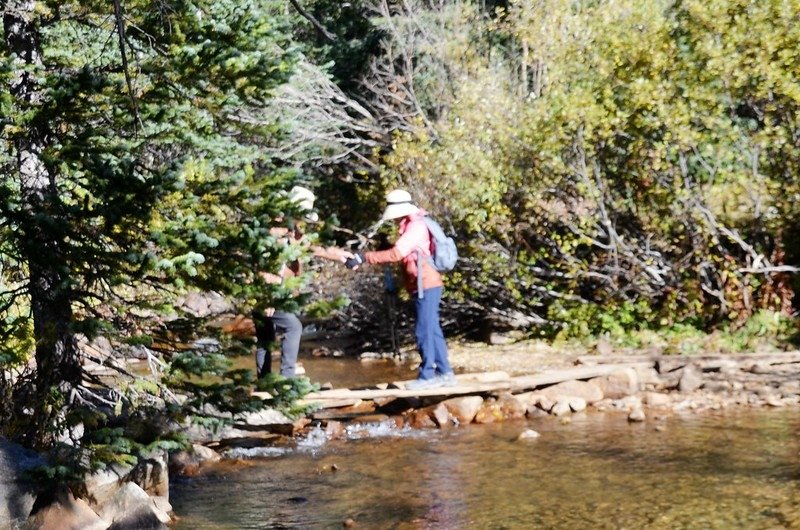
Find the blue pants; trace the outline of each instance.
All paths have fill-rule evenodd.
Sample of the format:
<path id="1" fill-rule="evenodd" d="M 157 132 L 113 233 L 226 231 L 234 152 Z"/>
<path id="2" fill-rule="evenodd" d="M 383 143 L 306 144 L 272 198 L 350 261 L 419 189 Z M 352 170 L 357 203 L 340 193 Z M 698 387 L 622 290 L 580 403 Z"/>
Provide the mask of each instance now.
<path id="1" fill-rule="evenodd" d="M 303 327 L 298 317 L 291 313 L 276 311 L 272 317 L 267 317 L 262 314 L 253 314 L 256 333 L 256 357 L 257 377 L 262 378 L 271 372 L 271 349 L 276 341 L 278 333 L 282 334 L 281 349 L 280 374 L 287 377 L 294 377 Z"/>
<path id="2" fill-rule="evenodd" d="M 439 308 L 443 287 L 438 287 L 424 290 L 424 298 L 416 298 L 416 318 L 415 333 L 418 347 L 422 360 L 419 370 L 419 379 L 430 379 L 437 375 L 452 372 L 448 359 L 447 347 L 439 319 Z"/>

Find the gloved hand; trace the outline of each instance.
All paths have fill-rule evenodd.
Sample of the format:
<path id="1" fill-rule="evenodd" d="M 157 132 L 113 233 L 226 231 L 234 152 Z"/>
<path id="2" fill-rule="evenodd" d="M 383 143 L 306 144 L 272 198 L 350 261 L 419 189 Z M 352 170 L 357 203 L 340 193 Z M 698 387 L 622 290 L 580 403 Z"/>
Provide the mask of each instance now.
<path id="1" fill-rule="evenodd" d="M 345 262 L 345 266 L 349 269 L 354 269 L 363 263 L 364 263 L 364 259 L 363 255 L 359 254 L 354 254 L 354 257 L 348 258 Z"/>

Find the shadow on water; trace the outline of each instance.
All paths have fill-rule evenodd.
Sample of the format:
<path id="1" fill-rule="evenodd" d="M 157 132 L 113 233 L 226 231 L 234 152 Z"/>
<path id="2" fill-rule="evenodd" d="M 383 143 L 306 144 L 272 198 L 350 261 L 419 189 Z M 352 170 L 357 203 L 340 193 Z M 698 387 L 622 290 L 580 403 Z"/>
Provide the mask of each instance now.
<path id="1" fill-rule="evenodd" d="M 758 410 L 707 416 L 674 416 L 665 421 L 629 425 L 624 415 L 592 413 L 577 415 L 566 426 L 553 418 L 480 426 L 473 425 L 442 431 L 415 432 L 408 436 L 385 436 L 356 440 L 328 442 L 311 451 L 298 450 L 277 457 L 253 461 L 246 467 L 224 464 L 201 477 L 173 482 L 172 499 L 182 529 L 341 528 L 344 520 L 353 519 L 360 528 L 566 528 L 800 528 L 800 494 L 798 490 L 800 412 L 796 410 Z M 519 442 L 515 437 L 526 428 L 534 428 L 543 435 L 535 441 Z"/>

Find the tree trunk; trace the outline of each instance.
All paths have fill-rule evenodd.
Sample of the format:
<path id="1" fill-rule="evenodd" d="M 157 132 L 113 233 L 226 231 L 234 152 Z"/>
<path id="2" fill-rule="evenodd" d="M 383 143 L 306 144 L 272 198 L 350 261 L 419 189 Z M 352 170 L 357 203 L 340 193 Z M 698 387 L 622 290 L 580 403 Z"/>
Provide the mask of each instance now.
<path id="1" fill-rule="evenodd" d="M 56 420 L 72 389 L 81 381 L 81 370 L 76 342 L 72 328 L 72 316 L 70 273 L 65 257 L 65 238 L 59 234 L 66 222 L 58 194 L 55 176 L 44 163 L 42 156 L 48 141 L 47 123 L 35 117 L 11 139 L 16 157 L 16 175 L 19 185 L 21 210 L 18 247 L 28 266 L 31 307 L 34 323 L 36 371 L 31 387 L 22 389 L 20 395 L 30 423 L 23 436 L 30 445 L 41 445 L 58 432 Z M 40 36 L 37 24 L 36 2 L 32 0 L 11 0 L 6 5 L 3 21 L 5 43 L 11 54 L 17 57 L 14 67 L 18 74 L 12 82 L 11 91 L 20 112 L 35 111 L 41 100 L 41 89 L 37 83 L 37 75 L 43 66 L 40 48 Z"/>

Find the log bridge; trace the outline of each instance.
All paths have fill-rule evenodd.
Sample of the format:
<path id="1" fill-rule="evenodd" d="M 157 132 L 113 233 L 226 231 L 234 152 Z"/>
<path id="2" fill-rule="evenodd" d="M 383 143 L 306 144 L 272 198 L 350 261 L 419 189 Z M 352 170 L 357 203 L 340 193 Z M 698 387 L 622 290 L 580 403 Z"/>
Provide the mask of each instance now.
<path id="1" fill-rule="evenodd" d="M 453 386 L 421 390 L 406 390 L 407 381 L 384 383 L 362 388 L 324 390 L 308 394 L 300 403 L 320 409 L 330 409 L 356 406 L 369 401 L 383 403 L 399 398 L 424 400 L 429 403 L 440 401 L 453 397 L 471 395 L 494 395 L 506 392 L 514 394 L 531 391 L 562 382 L 576 380 L 585 380 L 606 376 L 622 369 L 632 368 L 638 371 L 654 369 L 661 374 L 678 371 L 691 363 L 704 371 L 716 371 L 721 366 L 731 363 L 739 364 L 744 370 L 756 365 L 773 366 L 800 363 L 800 351 L 769 354 L 714 355 L 679 356 L 661 355 L 582 356 L 574 360 L 578 366 L 526 375 L 512 376 L 502 371 L 456 375 L 457 384 Z M 271 397 L 268 393 L 258 392 L 253 394 L 266 399 Z"/>
<path id="2" fill-rule="evenodd" d="M 531 375 L 509 376 L 507 372 L 499 371 L 456 375 L 457 384 L 453 386 L 419 390 L 407 390 L 406 385 L 409 381 L 401 381 L 390 383 L 382 383 L 369 387 L 350 389 L 331 389 L 310 393 L 299 403 L 312 406 L 316 409 L 331 409 L 357 406 L 370 401 L 380 404 L 398 398 L 423 400 L 429 403 L 440 401 L 453 397 L 469 395 L 493 395 L 506 392 L 515 394 L 566 381 L 590 379 L 608 375 L 623 368 L 652 368 L 655 363 L 651 361 L 637 361 L 637 362 L 589 365 L 566 369 L 549 371 Z M 253 395 L 266 399 L 271 398 L 270 394 L 256 391 Z"/>

